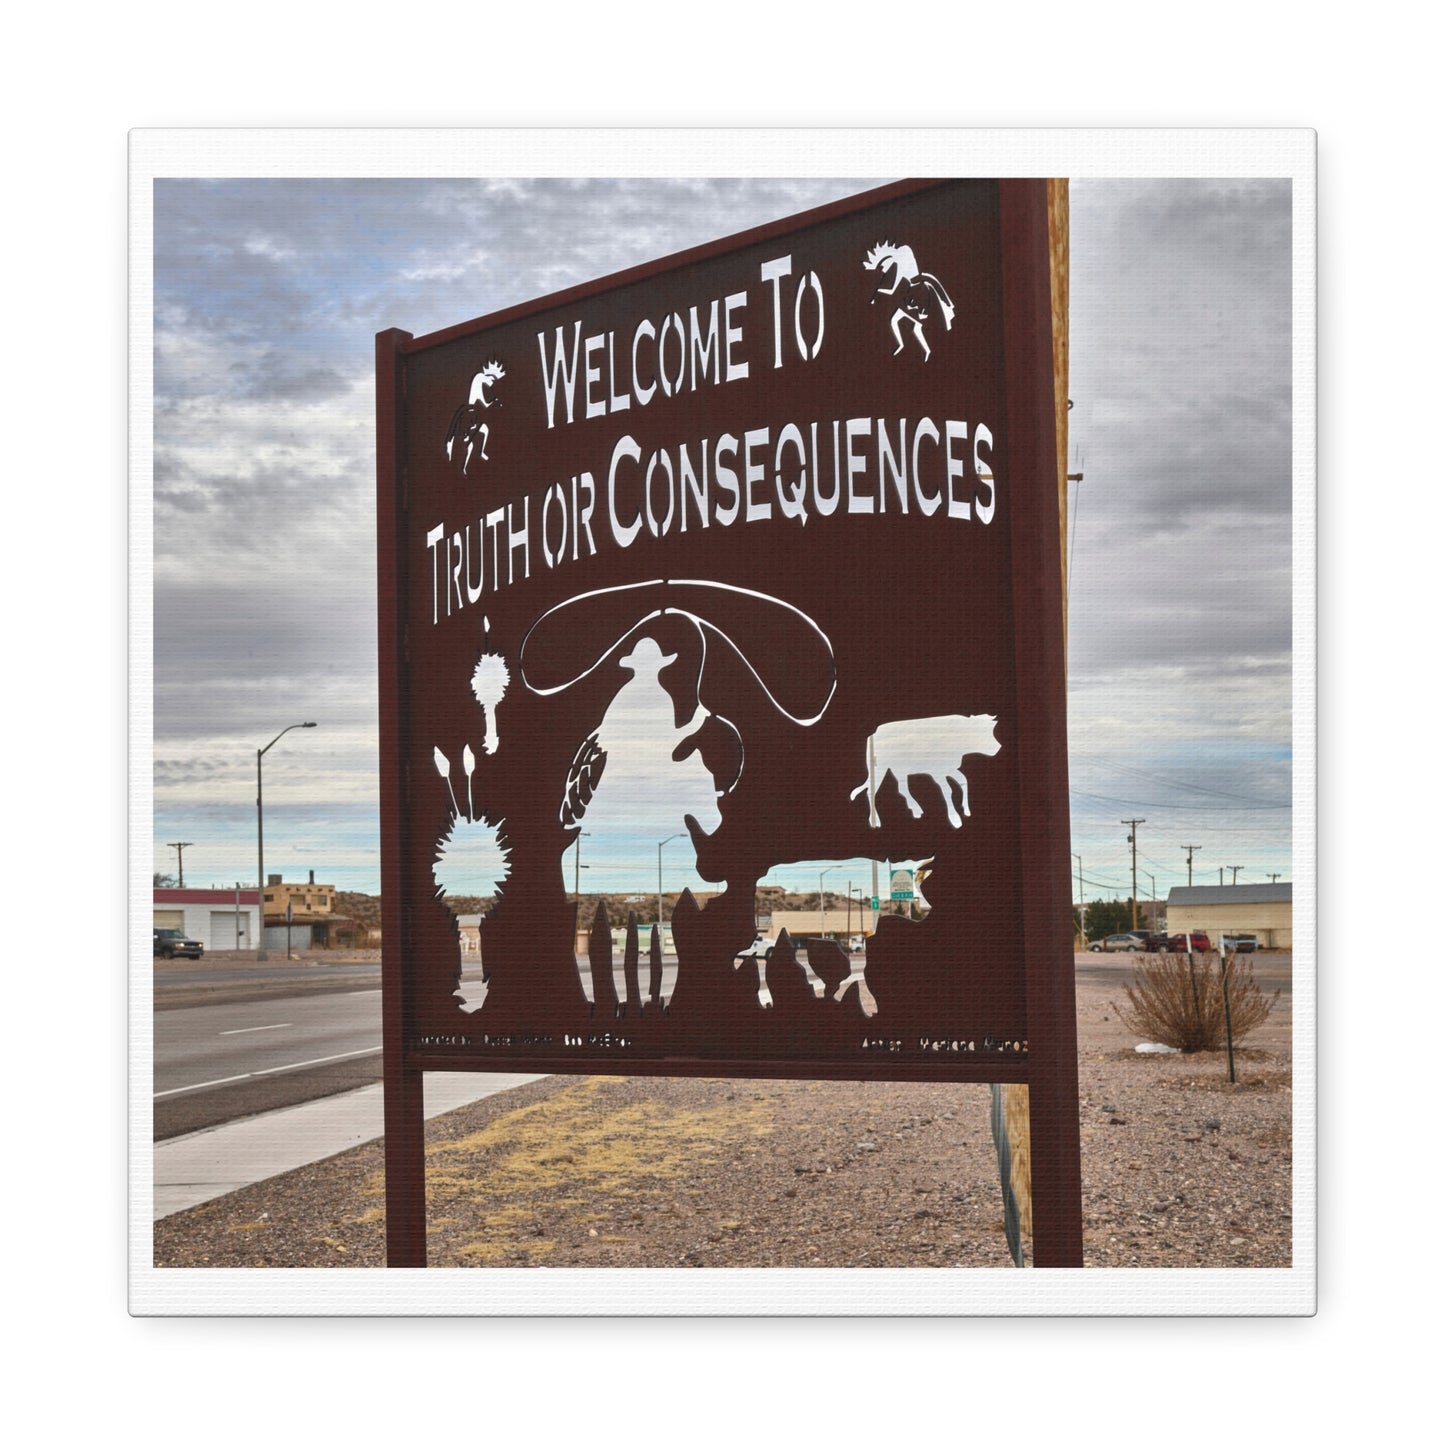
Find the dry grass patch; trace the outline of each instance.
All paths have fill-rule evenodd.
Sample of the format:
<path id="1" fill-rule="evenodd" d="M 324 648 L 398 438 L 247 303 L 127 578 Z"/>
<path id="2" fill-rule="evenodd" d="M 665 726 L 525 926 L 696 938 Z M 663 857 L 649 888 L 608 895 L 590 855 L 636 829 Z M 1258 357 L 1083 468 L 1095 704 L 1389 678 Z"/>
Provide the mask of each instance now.
<path id="1" fill-rule="evenodd" d="M 603 1243 L 627 1244 L 614 1213 L 597 1213 L 599 1200 L 614 1200 L 620 1205 L 658 1193 L 658 1184 L 684 1181 L 717 1166 L 725 1151 L 749 1149 L 775 1128 L 770 1101 L 738 1098 L 719 1108 L 670 1108 L 654 1100 L 618 1101 L 628 1081 L 593 1076 L 580 1080 L 540 1103 L 510 1113 L 465 1136 L 432 1144 L 427 1148 L 427 1193 L 433 1236 L 452 1235 L 456 1257 L 476 1264 L 535 1261 L 556 1249 L 558 1235 L 578 1233 Z"/>

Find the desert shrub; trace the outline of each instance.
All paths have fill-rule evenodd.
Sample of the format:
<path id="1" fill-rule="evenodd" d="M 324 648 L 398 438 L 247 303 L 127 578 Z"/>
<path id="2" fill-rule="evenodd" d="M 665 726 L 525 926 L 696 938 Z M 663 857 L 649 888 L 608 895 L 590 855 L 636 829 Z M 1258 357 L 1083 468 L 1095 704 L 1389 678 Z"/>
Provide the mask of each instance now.
<path id="1" fill-rule="evenodd" d="M 1186 1052 L 1222 1049 L 1226 1042 L 1224 981 L 1216 955 L 1166 954 L 1146 957 L 1135 966 L 1133 984 L 1125 990 L 1131 1009 L 1120 1011 L 1124 1023 L 1146 1040 L 1167 1044 Z M 1234 953 L 1225 956 L 1231 1030 L 1236 1043 L 1267 1020 L 1280 991 L 1266 997 L 1255 982 L 1252 963 Z"/>

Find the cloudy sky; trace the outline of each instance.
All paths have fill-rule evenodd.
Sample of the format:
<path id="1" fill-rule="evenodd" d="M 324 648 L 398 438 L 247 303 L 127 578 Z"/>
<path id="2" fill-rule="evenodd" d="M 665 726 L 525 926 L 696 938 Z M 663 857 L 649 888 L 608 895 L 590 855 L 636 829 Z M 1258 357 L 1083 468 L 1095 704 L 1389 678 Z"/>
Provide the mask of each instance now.
<path id="1" fill-rule="evenodd" d="M 374 557 L 373 345 L 375 332 L 394 325 L 419 335 L 881 184 L 883 176 L 834 180 L 158 180 L 154 186 L 154 870 L 173 873 L 181 839 L 188 885 L 255 880 L 255 751 L 288 724 L 315 719 L 317 729 L 290 733 L 265 757 L 267 870 L 375 892 L 379 886 Z M 1291 875 L 1291 193 L 1289 181 L 1077 180 L 1072 187 L 1071 471 L 1084 475 L 1070 490 L 1070 716 L 1073 841 L 1088 898 L 1129 892 L 1125 818 L 1139 817 L 1140 896 L 1184 883 L 1189 844 L 1197 883 Z"/>

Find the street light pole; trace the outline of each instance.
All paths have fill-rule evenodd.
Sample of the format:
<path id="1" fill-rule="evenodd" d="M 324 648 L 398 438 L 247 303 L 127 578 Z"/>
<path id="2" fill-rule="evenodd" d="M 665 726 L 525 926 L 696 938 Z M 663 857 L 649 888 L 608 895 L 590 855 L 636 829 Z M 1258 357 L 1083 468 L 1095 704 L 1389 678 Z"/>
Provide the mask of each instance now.
<path id="1" fill-rule="evenodd" d="M 265 946 L 264 897 L 265 875 L 264 869 L 262 760 L 265 754 L 285 733 L 298 728 L 313 728 L 318 725 L 314 722 L 306 722 L 289 726 L 279 733 L 263 748 L 257 749 L 257 796 L 258 860 L 258 926 L 259 930 L 257 962 L 265 962 L 267 957 Z"/>
<path id="2" fill-rule="evenodd" d="M 657 919 L 658 937 L 660 942 L 662 937 L 663 923 L 662 854 L 662 849 L 670 842 L 688 835 L 679 832 L 663 840 L 657 845 L 658 851 L 658 898 Z"/>
<path id="3" fill-rule="evenodd" d="M 826 909 L 825 896 L 823 890 L 823 880 L 827 872 L 838 871 L 844 865 L 835 865 L 820 872 L 819 902 L 820 906 L 820 936 L 826 936 Z"/>
<path id="4" fill-rule="evenodd" d="M 1082 868 L 1082 855 L 1070 855 L 1078 864 L 1078 887 L 1079 891 L 1078 920 L 1080 942 L 1081 948 L 1086 944 Z"/>
<path id="5" fill-rule="evenodd" d="M 582 837 L 591 836 L 590 832 L 579 831 L 575 844 L 574 867 L 574 905 L 580 905 L 580 870 L 582 866 L 591 866 L 580 864 L 580 841 Z"/>

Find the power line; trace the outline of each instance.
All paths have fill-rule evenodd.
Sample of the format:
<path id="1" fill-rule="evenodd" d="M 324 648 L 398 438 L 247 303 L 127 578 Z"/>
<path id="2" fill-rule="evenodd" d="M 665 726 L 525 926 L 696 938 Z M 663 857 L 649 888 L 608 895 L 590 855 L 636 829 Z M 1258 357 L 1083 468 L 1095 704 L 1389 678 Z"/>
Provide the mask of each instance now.
<path id="1" fill-rule="evenodd" d="M 1150 800 L 1125 799 L 1114 796 L 1090 793 L 1080 789 L 1070 788 L 1071 796 L 1098 799 L 1096 800 L 1129 806 L 1149 806 L 1155 809 L 1161 808 L 1173 811 L 1214 812 L 1230 813 L 1287 810 L 1292 808 L 1292 803 L 1241 804 L 1236 806 L 1197 804 L 1171 804 Z"/>
<path id="2" fill-rule="evenodd" d="M 1175 788 L 1184 789 L 1227 798 L 1236 798 L 1250 803 L 1249 797 L 1224 790 L 1212 789 L 1199 785 L 1174 781 L 1157 774 L 1151 774 L 1119 764 L 1096 758 L 1091 760 L 1091 765 L 1100 766 Z M 1265 805 L 1269 806 L 1285 806 L 1283 805 Z"/>
<path id="3" fill-rule="evenodd" d="M 1259 836 L 1280 837 L 1284 834 L 1282 826 L 1265 827 L 1201 825 L 1193 822 L 1189 831 L 1209 833 L 1226 833 L 1232 836 Z M 1107 831 L 1109 825 L 1104 821 L 1101 811 L 1093 816 L 1099 819 L 1096 823 L 1083 813 L 1076 814 L 1085 825 L 1095 827 L 1102 831 Z"/>
<path id="4" fill-rule="evenodd" d="M 1112 882 L 1091 878 L 1085 875 L 1083 882 L 1089 886 L 1112 892 L 1124 892 L 1127 886 L 1121 882 Z"/>
<path id="5" fill-rule="evenodd" d="M 1165 863 L 1161 860 L 1155 859 L 1151 856 L 1141 852 L 1140 855 L 1141 859 L 1147 863 L 1152 863 L 1159 871 L 1161 875 L 1169 875 L 1177 872 L 1177 868 L 1174 865 Z"/>

